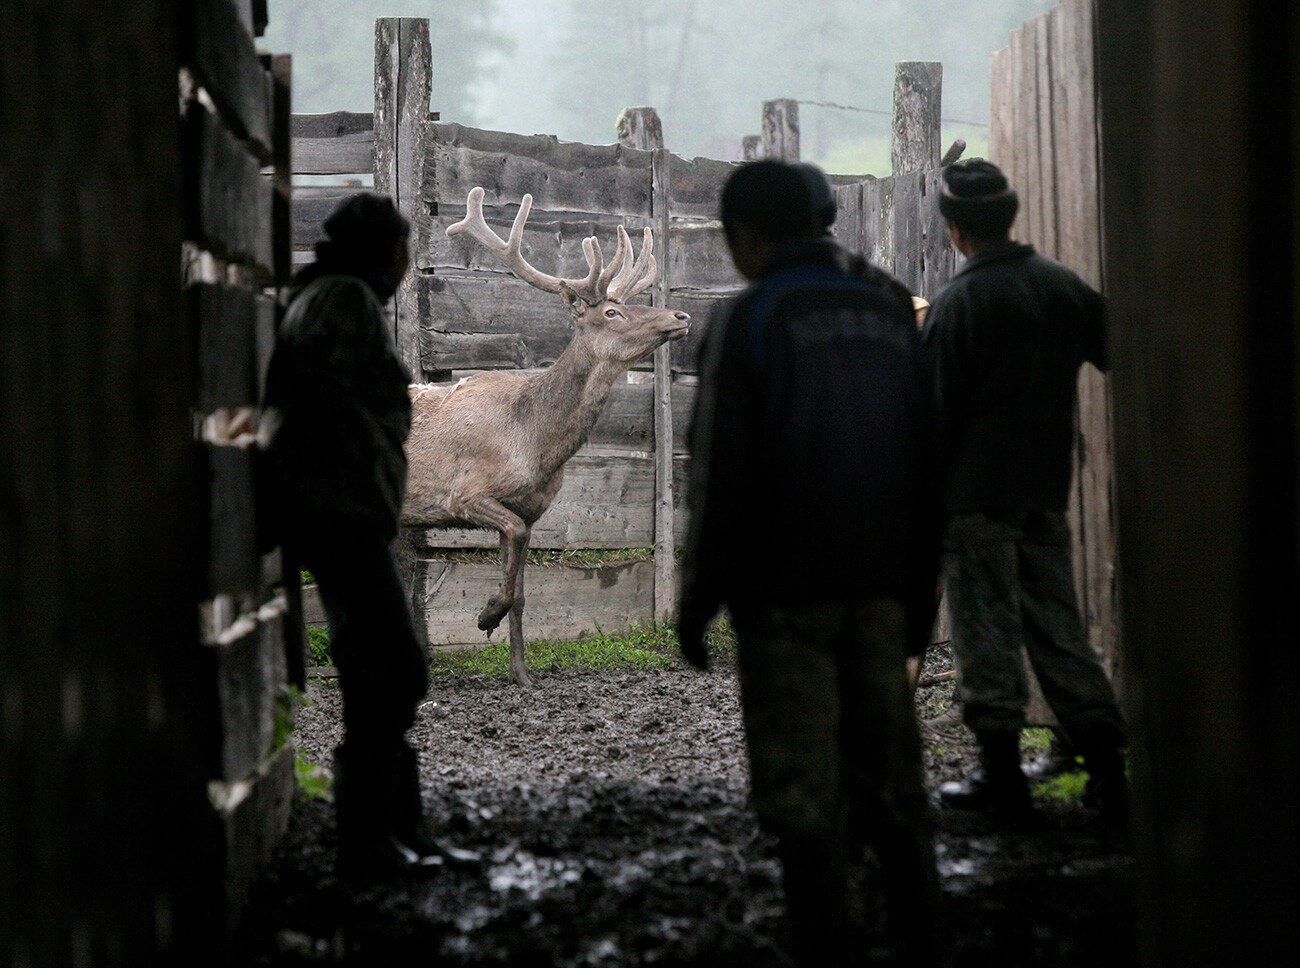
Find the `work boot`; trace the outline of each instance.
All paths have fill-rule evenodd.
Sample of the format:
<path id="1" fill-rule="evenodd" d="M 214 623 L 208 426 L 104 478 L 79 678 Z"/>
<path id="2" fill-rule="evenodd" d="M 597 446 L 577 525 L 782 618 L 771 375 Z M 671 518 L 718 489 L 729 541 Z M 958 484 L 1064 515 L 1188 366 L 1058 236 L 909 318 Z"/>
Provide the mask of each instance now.
<path id="1" fill-rule="evenodd" d="M 424 816 L 418 769 L 418 756 L 408 744 L 404 743 L 398 751 L 391 827 L 394 839 L 417 856 L 423 865 L 436 866 L 445 862 L 453 866 L 473 866 L 481 862 L 481 855 L 476 852 L 450 846 L 434 837 Z"/>
<path id="2" fill-rule="evenodd" d="M 1000 823 L 1018 826 L 1033 822 L 1035 815 L 1027 779 L 1020 768 L 1018 731 L 1014 730 L 978 731 L 976 737 L 980 745 L 980 765 L 967 780 L 947 782 L 940 787 L 940 801 L 946 807 L 984 813 Z"/>
<path id="3" fill-rule="evenodd" d="M 356 753 L 341 745 L 335 752 L 335 781 L 334 785 L 338 842 L 336 873 L 347 884 L 362 886 L 422 872 L 442 861 L 430 862 L 394 837 L 391 819 L 395 788 L 395 765 L 392 751 L 368 750 Z"/>
<path id="4" fill-rule="evenodd" d="M 1022 770 L 1029 779 L 1035 781 L 1045 781 L 1065 774 L 1078 772 L 1082 769 L 1078 762 L 1072 745 L 1058 732 L 1054 731 L 1049 747 L 1029 763 L 1023 766 Z"/>

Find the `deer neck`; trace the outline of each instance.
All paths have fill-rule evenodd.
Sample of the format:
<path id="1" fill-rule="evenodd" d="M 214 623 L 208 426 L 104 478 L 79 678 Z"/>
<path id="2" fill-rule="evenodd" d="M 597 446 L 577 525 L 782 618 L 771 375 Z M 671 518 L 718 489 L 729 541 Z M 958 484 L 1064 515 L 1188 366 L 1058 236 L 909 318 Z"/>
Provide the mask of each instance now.
<path id="1" fill-rule="evenodd" d="M 582 446 L 603 410 L 614 382 L 628 369 L 625 365 L 599 359 L 576 338 L 554 363 L 534 379 L 533 421 L 540 447 L 544 469 L 553 474 Z"/>

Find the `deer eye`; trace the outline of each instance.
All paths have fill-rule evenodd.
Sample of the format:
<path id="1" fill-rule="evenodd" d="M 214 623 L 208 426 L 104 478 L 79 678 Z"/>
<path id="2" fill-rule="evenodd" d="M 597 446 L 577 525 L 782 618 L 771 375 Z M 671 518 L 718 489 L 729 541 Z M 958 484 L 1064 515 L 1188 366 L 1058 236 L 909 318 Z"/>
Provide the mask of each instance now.
<path id="1" fill-rule="evenodd" d="M 609 318 L 614 318 L 618 316 L 618 311 L 612 308 L 605 309 L 604 315 Z"/>

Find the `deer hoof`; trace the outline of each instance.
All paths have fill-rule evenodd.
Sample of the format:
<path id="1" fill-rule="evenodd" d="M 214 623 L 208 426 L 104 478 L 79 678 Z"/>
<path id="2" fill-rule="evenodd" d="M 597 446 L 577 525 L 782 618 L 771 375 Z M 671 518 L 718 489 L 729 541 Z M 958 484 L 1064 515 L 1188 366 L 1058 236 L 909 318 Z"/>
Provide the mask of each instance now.
<path id="1" fill-rule="evenodd" d="M 493 596 L 489 601 L 478 617 L 477 624 L 480 630 L 489 632 L 497 628 L 502 620 L 510 610 L 512 603 L 498 596 Z"/>

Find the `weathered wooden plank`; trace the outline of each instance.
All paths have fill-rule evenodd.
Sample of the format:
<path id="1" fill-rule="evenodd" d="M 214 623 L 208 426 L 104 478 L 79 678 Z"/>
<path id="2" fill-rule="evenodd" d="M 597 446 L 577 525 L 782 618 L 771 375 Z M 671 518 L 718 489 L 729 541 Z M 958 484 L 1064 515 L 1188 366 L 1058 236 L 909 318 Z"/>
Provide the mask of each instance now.
<path id="1" fill-rule="evenodd" d="M 184 121 L 187 171 L 190 182 L 187 198 L 189 205 L 186 229 L 189 237 L 222 258 L 249 266 L 271 277 L 274 263 L 271 241 L 272 186 L 260 173 L 260 164 L 225 128 L 217 117 L 196 104 L 191 104 Z"/>
<path id="2" fill-rule="evenodd" d="M 1039 158 L 1038 163 L 1039 176 L 1037 195 L 1039 213 L 1036 220 L 1040 234 L 1037 243 L 1041 250 L 1055 253 L 1061 251 L 1057 236 L 1058 172 L 1053 114 L 1055 108 L 1053 94 L 1052 28 L 1058 8 L 1031 20 L 1034 30 L 1036 85 L 1038 99 L 1034 110 L 1036 122 Z"/>
<path id="3" fill-rule="evenodd" d="M 192 319 L 197 323 L 198 340 L 199 383 L 197 407 L 204 415 L 221 407 L 256 406 L 260 393 L 257 330 L 264 311 L 259 305 L 267 302 L 251 290 L 212 284 L 200 284 L 189 287 Z"/>
<path id="4" fill-rule="evenodd" d="M 272 749 L 275 732 L 275 716 L 281 686 L 285 680 L 282 616 L 276 615 L 256 623 L 247 633 L 231 642 L 210 646 L 217 653 L 217 682 L 223 727 L 222 778 L 229 782 L 246 778 L 261 766 Z"/>
<path id="5" fill-rule="evenodd" d="M 364 190 L 360 187 L 338 186 L 306 187 L 300 186 L 294 188 L 292 203 L 292 236 L 294 249 L 309 249 L 324 237 L 323 224 L 336 207 L 347 198 Z"/>
<path id="6" fill-rule="evenodd" d="M 940 112 L 942 89 L 942 64 L 938 62 L 907 61 L 896 63 L 895 71 L 891 131 L 891 158 L 893 175 L 897 176 L 938 168 L 941 150 Z"/>
<path id="7" fill-rule="evenodd" d="M 676 222 L 670 228 L 668 278 L 674 293 L 690 290 L 723 293 L 739 291 L 745 284 L 744 279 L 736 272 L 720 225 L 716 223 Z"/>
<path id="8" fill-rule="evenodd" d="M 890 232 L 892 251 L 893 274 L 914 293 L 919 291 L 922 283 L 920 270 L 923 240 L 923 232 L 921 215 L 923 172 L 912 173 L 894 178 L 890 215 Z"/>
<path id="9" fill-rule="evenodd" d="M 261 566 L 257 549 L 253 457 L 252 450 L 232 446 L 204 445 L 209 498 L 208 517 L 208 599 L 222 593 L 255 598 L 260 587 Z"/>
<path id="10" fill-rule="evenodd" d="M 562 141 L 550 135 L 528 136 L 471 128 L 451 123 L 430 123 L 425 190 L 426 199 L 435 204 L 443 200 L 460 204 L 474 186 L 484 187 L 486 205 L 518 204 L 524 193 L 531 193 L 538 208 L 644 217 L 650 216 L 650 152 L 614 145 L 594 146 Z"/>
<path id="11" fill-rule="evenodd" d="M 435 341 L 434 334 L 490 335 L 515 337 L 521 342 L 523 354 L 521 365 L 527 367 L 547 366 L 556 359 L 570 340 L 572 332 L 571 318 L 555 295 L 544 293 L 509 275 L 495 274 L 491 276 L 416 276 L 418 314 L 422 322 L 422 337 L 430 354 L 449 349 L 455 344 Z M 507 344 L 500 344 L 497 349 L 510 349 L 513 357 L 514 349 Z M 431 369 L 458 368 L 438 366 Z"/>
<path id="12" fill-rule="evenodd" d="M 274 280 L 280 284 L 287 284 L 292 274 L 292 154 L 291 150 L 292 56 L 287 53 L 264 57 L 272 84 L 272 167 L 271 180 L 273 192 L 271 217 L 272 253 Z"/>
<path id="13" fill-rule="evenodd" d="M 231 0 L 196 0 L 180 7 L 182 63 L 191 64 L 196 75 L 233 131 L 249 142 L 263 162 L 270 162 L 272 155 L 271 119 L 271 79 L 260 63 L 250 28 L 241 22 L 239 14 Z"/>
<path id="14" fill-rule="evenodd" d="M 688 159 L 675 155 L 670 155 L 669 204 L 673 218 L 689 218 L 716 219 L 718 215 L 718 206 L 723 186 L 738 165 L 733 162 L 697 157 Z"/>
<path id="15" fill-rule="evenodd" d="M 530 565 L 525 572 L 527 603 L 524 620 L 527 638 L 570 640 L 597 627 L 607 631 L 623 630 L 653 615 L 653 564 L 643 561 L 587 568 Z M 486 635 L 477 629 L 476 618 L 484 603 L 496 591 L 500 581 L 500 567 L 490 562 L 430 560 L 425 566 L 427 607 L 423 610 L 429 643 L 434 646 L 483 644 Z"/>
<path id="16" fill-rule="evenodd" d="M 293 114 L 291 121 L 291 134 L 294 139 L 330 139 L 368 132 L 373 135 L 374 127 L 374 116 L 372 112 L 365 113 L 338 111 L 329 113 L 309 114 Z"/>
<path id="17" fill-rule="evenodd" d="M 1009 141 L 1013 91 L 1011 75 L 1012 71 L 1011 49 L 1008 45 L 994 52 L 990 64 L 990 118 L 988 140 L 989 159 L 1005 169 L 1011 153 Z"/>
<path id="18" fill-rule="evenodd" d="M 938 200 L 941 189 L 942 169 L 935 169 L 923 173 L 921 208 L 920 216 L 923 238 L 921 283 L 917 294 L 932 300 L 952 276 L 954 265 L 954 252 L 946 221 L 938 209 Z"/>
<path id="19" fill-rule="evenodd" d="M 832 231 L 836 241 L 850 251 L 859 252 L 867 251 L 863 239 L 863 187 L 861 182 L 847 184 L 835 185 L 832 190 L 836 205 L 836 219 L 832 226 Z"/>
<path id="20" fill-rule="evenodd" d="M 228 907 L 232 914 L 244 910 L 253 885 L 271 864 L 280 834 L 287 826 L 291 811 L 295 786 L 292 746 L 286 746 L 263 762 L 256 772 L 247 779 L 246 795 L 220 804 L 217 814 L 225 833 L 225 890 Z"/>
<path id="21" fill-rule="evenodd" d="M 878 179 L 869 177 L 862 184 L 862 217 L 863 251 L 873 263 L 892 271 L 892 249 L 889 210 L 891 204 L 893 178 Z"/>
<path id="22" fill-rule="evenodd" d="M 798 161 L 800 157 L 800 126 L 797 100 L 786 98 L 764 101 L 762 108 L 762 133 L 763 157 L 787 161 Z"/>
<path id="23" fill-rule="evenodd" d="M 430 210 L 423 202 L 422 185 L 425 171 L 426 141 L 432 73 L 432 58 L 428 19 L 421 18 L 381 18 L 375 21 L 374 95 L 374 191 L 389 196 L 411 223 L 411 252 L 425 252 L 431 239 Z M 395 296 L 393 331 L 397 354 L 417 377 L 421 362 L 418 293 L 412 273 L 406 274 Z"/>
<path id="24" fill-rule="evenodd" d="M 710 320 L 718 307 L 730 298 L 730 294 L 707 293 L 675 290 L 669 293 L 668 306 L 686 312 L 693 318 L 687 336 L 670 344 L 671 359 L 674 371 L 681 373 L 696 373 L 702 341 Z"/>
<path id="25" fill-rule="evenodd" d="M 293 170 L 295 174 L 329 175 L 340 174 L 369 173 L 375 171 L 375 138 L 373 130 L 333 137 L 323 138 L 305 138 L 295 137 L 292 142 Z"/>

